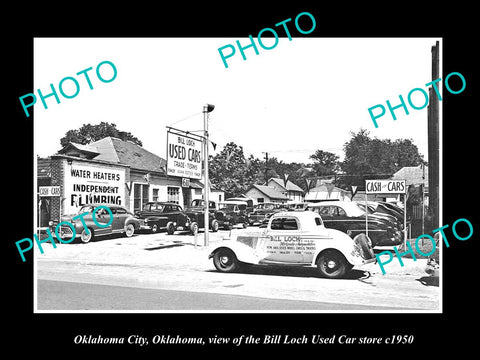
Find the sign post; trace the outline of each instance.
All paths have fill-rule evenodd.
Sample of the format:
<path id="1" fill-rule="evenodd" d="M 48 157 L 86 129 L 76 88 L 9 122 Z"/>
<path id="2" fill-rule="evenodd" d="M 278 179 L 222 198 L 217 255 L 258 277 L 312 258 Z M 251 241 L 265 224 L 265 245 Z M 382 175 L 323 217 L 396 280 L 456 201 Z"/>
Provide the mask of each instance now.
<path id="1" fill-rule="evenodd" d="M 404 194 L 404 247 L 406 247 L 407 236 L 406 221 L 406 195 L 407 189 L 406 184 L 406 180 L 365 180 L 365 202 L 366 218 L 368 217 L 367 202 L 367 194 Z M 368 235 L 368 226 L 367 228 L 367 237 Z"/>
<path id="2" fill-rule="evenodd" d="M 204 162 L 205 179 L 204 190 L 205 209 L 204 218 L 204 232 L 205 236 L 204 238 L 205 244 L 203 245 L 208 246 L 209 244 L 209 192 L 210 188 L 209 185 L 209 181 L 208 148 L 209 135 L 208 130 L 208 114 L 216 107 L 210 104 L 206 104 L 203 108 L 204 120 L 204 147 L 205 145 Z"/>
<path id="3" fill-rule="evenodd" d="M 204 185 L 204 199 L 205 203 L 204 218 L 204 226 L 205 232 L 204 245 L 208 247 L 209 241 L 209 185 L 208 162 L 208 113 L 214 110 L 215 106 L 210 104 L 203 105 L 204 123 L 204 137 L 189 132 L 177 129 L 171 127 L 167 127 L 167 175 L 182 177 L 182 187 L 189 185 L 190 179 L 202 179 L 202 157 L 203 159 L 205 176 Z"/>

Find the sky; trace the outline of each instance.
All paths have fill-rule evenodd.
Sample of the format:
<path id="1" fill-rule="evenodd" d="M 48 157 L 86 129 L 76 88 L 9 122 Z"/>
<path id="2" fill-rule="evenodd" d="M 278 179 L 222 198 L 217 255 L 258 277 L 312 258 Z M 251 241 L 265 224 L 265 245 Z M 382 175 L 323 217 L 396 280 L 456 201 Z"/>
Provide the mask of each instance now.
<path id="1" fill-rule="evenodd" d="M 215 152 L 211 147 L 209 153 L 215 156 L 230 140 L 243 147 L 245 154 L 263 158 L 264 152 L 285 162 L 309 162 L 309 156 L 318 149 L 335 153 L 343 159 L 343 146 L 351 137 L 350 133 L 366 128 L 372 137 L 383 139 L 411 138 L 427 161 L 427 107 L 421 110 L 410 109 L 407 116 L 403 109 L 396 110 L 397 120 L 393 120 L 388 112 L 378 120 L 379 127 L 375 129 L 367 108 L 390 101 L 393 106 L 398 105 L 400 93 L 407 102 L 407 94 L 414 88 L 426 89 L 425 84 L 431 81 L 431 48 L 438 38 L 293 38 L 280 38 L 275 48 L 266 51 L 257 44 L 259 55 L 251 48 L 245 50 L 246 60 L 242 59 L 238 47 L 235 55 L 227 60 L 229 67 L 224 66 L 217 48 L 240 41 L 243 46 L 249 45 L 249 38 L 34 38 L 34 92 L 38 99 L 34 107 L 34 128 L 35 154 L 45 158 L 61 149 L 60 140 L 68 130 L 77 129 L 84 124 L 115 123 L 120 131 L 128 131 L 141 140 L 145 149 L 165 158 L 167 125 L 187 131 L 201 131 L 203 127 L 202 105 L 209 103 L 216 107 L 209 117 L 209 139 L 218 145 Z M 94 70 L 101 61 L 111 61 L 117 69 L 117 77 L 109 83 L 100 82 Z M 81 89 L 74 98 L 66 99 L 59 92 L 59 82 L 66 77 L 75 77 Z M 45 99 L 48 109 L 44 109 L 37 88 L 45 95 L 51 92 L 50 83 L 57 89 L 61 103 L 57 104 L 53 96 Z M 74 94 L 73 80 L 65 80 L 63 89 L 66 94 Z M 90 67 L 94 68 L 88 72 L 93 88 L 89 88 L 84 76 L 75 74 Z M 112 70 L 104 64 L 99 71 L 106 80 L 112 77 Z M 415 105 L 424 101 L 419 91 L 411 98 Z M 272 46 L 273 39 L 265 39 L 265 45 Z"/>

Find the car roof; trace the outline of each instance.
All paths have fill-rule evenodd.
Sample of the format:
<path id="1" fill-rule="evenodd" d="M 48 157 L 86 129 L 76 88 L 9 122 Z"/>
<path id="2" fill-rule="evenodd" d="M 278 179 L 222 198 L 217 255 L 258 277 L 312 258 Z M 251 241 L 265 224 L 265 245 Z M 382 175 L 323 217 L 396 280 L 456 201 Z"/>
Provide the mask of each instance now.
<path id="1" fill-rule="evenodd" d="M 147 204 L 153 204 L 170 205 L 180 205 L 174 202 L 169 202 L 153 201 L 149 201 L 151 202 L 147 202 Z"/>
<path id="2" fill-rule="evenodd" d="M 247 202 L 243 201 L 226 201 L 218 203 L 221 204 L 225 204 L 242 205 L 248 205 Z"/>
<path id="3" fill-rule="evenodd" d="M 271 218 L 278 217 L 282 217 L 289 216 L 296 217 L 300 219 L 305 219 L 319 217 L 321 216 L 318 213 L 309 211 L 300 212 L 298 211 L 279 211 L 281 212 L 274 213 Z"/>

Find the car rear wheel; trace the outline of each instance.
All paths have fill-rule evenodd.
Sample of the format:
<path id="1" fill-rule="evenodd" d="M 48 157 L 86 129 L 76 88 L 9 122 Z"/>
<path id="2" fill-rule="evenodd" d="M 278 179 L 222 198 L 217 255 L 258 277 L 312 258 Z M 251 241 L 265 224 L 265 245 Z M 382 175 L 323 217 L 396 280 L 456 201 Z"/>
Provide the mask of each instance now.
<path id="1" fill-rule="evenodd" d="M 333 279 L 340 278 L 344 277 L 347 272 L 351 269 L 351 265 L 346 259 L 343 254 L 336 250 L 331 249 L 327 249 L 320 254 L 316 262 L 317 267 L 320 272 L 322 276 Z"/>
<path id="2" fill-rule="evenodd" d="M 134 236 L 133 235 L 135 231 L 135 228 L 133 224 L 129 223 L 131 224 L 126 225 L 125 231 L 125 235 L 128 237 Z"/>
<path id="3" fill-rule="evenodd" d="M 228 273 L 237 271 L 239 268 L 239 263 L 235 255 L 232 250 L 225 248 L 221 248 L 216 251 L 213 257 L 214 267 L 219 271 Z"/>
<path id="4" fill-rule="evenodd" d="M 81 235 L 80 234 L 80 239 L 82 243 L 87 243 L 91 241 L 94 237 L 94 234 L 92 229 L 88 228 L 88 235 L 85 228 L 84 230 L 83 228 Z"/>

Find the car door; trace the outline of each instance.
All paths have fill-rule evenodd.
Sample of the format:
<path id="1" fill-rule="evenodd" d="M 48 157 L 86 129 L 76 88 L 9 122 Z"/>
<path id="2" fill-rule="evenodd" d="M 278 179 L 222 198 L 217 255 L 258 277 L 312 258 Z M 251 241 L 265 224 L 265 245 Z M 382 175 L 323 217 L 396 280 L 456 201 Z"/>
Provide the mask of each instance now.
<path id="1" fill-rule="evenodd" d="M 299 231 L 300 233 L 300 225 L 297 218 L 290 216 L 286 216 L 284 217 L 277 217 L 272 220 L 270 228 L 267 235 L 266 244 L 267 255 L 266 260 L 282 263 L 303 263 L 303 257 L 302 253 L 298 248 L 298 244 L 300 241 Z"/>
<path id="2" fill-rule="evenodd" d="M 95 219 L 98 224 L 95 225 L 97 225 L 95 229 L 95 235 L 104 235 L 112 233 L 113 223 L 114 223 L 115 215 L 112 209 L 110 209 L 113 215 L 113 221 L 111 218 L 112 215 L 105 209 L 104 208 L 100 208 L 95 212 L 96 213 L 91 215 L 95 216 Z M 98 225 L 99 223 L 100 225 L 99 227 Z"/>
<path id="3" fill-rule="evenodd" d="M 121 208 L 114 208 L 116 209 L 112 209 L 112 211 L 115 210 L 114 214 L 113 227 L 112 231 L 117 232 L 123 232 L 124 230 L 125 223 L 126 219 L 129 215 L 125 209 Z"/>
<path id="4" fill-rule="evenodd" d="M 338 206 L 334 205 L 331 205 L 329 211 L 331 215 L 331 221 L 335 224 L 332 227 L 338 230 L 343 232 L 347 232 L 350 228 L 351 224 L 351 219 L 347 217 L 345 210 Z"/>
<path id="5" fill-rule="evenodd" d="M 324 223 L 325 227 L 330 228 L 335 228 L 335 225 L 333 217 L 333 213 L 334 209 L 333 210 L 332 206 L 324 205 L 326 206 L 319 206 L 317 211 L 320 215 Z"/>

